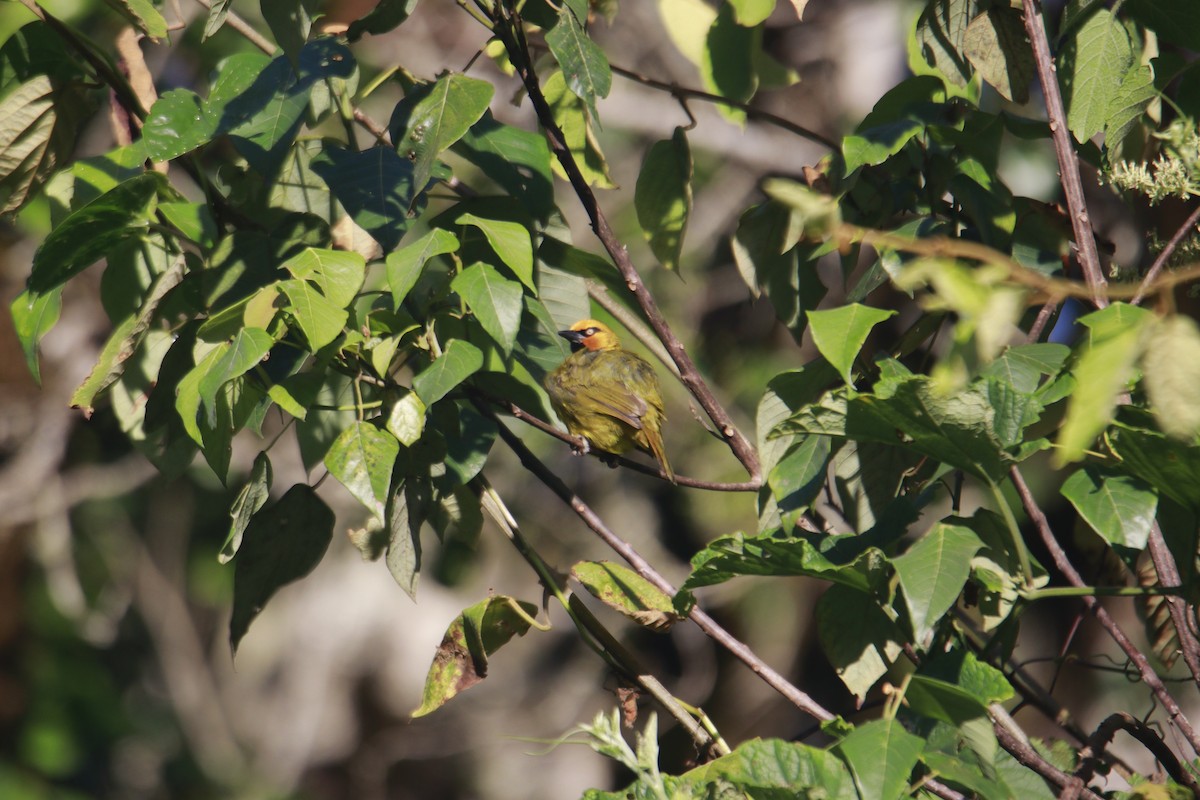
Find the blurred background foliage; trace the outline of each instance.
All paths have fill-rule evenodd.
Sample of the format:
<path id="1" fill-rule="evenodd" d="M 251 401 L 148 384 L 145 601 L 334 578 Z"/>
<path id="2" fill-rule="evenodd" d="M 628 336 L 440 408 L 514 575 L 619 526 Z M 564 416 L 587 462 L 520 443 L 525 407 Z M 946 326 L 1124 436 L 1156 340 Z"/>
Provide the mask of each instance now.
<path id="1" fill-rule="evenodd" d="M 577 796 L 584 788 L 624 786 L 629 776 L 583 747 L 546 745 L 615 701 L 615 686 L 568 625 L 514 643 L 498 656 L 488 680 L 435 715 L 410 723 L 429 661 L 448 621 L 485 590 L 520 593 L 529 585 L 528 569 L 488 525 L 477 543 L 441 549 L 414 605 L 380 566 L 366 563 L 342 536 L 310 578 L 279 593 L 232 661 L 226 638 L 232 571 L 217 562 L 233 496 L 200 460 L 178 477 L 162 477 L 133 451 L 107 407 L 86 421 L 66 404 L 108 334 L 94 272 L 66 287 L 64 319 L 43 343 L 42 389 L 29 378 L 7 314 L 0 321 L 0 797 L 21 800 L 60 798 L 485 798 L 533 800 Z M 758 199 L 759 180 L 770 174 L 796 175 L 825 156 L 825 148 L 766 123 L 731 124 L 710 106 L 694 100 L 695 203 L 678 275 L 655 269 L 647 277 L 668 318 L 747 431 L 767 379 L 816 356 L 810 343 L 798 348 L 766 302 L 751 298 L 733 263 L 729 242 L 741 210 Z M 755 106 L 834 139 L 848 132 L 907 71 L 906 36 L 920 4 L 893 0 L 809 0 L 802 21 L 782 2 L 765 27 L 764 47 L 801 80 L 757 95 Z M 663 483 L 570 457 L 561 443 L 530 435 L 529 444 L 671 580 L 683 579 L 689 555 L 719 535 L 757 525 L 751 497 L 674 490 Z M 731 743 L 749 736 L 796 738 L 810 734 L 809 721 L 688 625 L 665 636 L 625 632 L 676 695 L 700 699 Z M 729 583 L 706 595 L 706 604 L 723 623 L 826 707 L 850 712 L 854 702 L 816 647 L 812 613 L 818 588 L 813 581 Z M 1089 731 L 1105 715 L 1116 692 L 1151 710 L 1089 618 L 1069 642 L 1074 660 L 1056 664 L 1057 646 L 1080 621 L 1075 602 L 1042 602 L 1024 618 L 1027 643 L 1017 657 L 1058 690 Z M 496 118 L 530 129 L 530 109 L 500 102 L 519 88 L 486 58 L 473 61 L 488 36 L 454 4 L 425 2 L 396 32 L 366 39 L 356 50 L 364 83 L 396 64 L 427 80 L 449 63 L 497 83 Z M 616 186 L 600 199 L 639 264 L 653 259 L 636 226 L 632 192 L 646 146 L 689 120 L 683 109 L 662 93 L 619 77 L 603 106 L 602 142 Z M 208 77 L 222 58 L 255 48 L 228 25 L 200 48 L 207 9 L 193 0 L 164 3 L 163 15 L 184 27 L 141 48 L 162 92 L 180 86 L 206 94 Z M 572 515 L 498 449 L 490 476 L 548 560 L 560 564 L 607 555 Z M 610 27 L 600 22 L 591 30 L 614 64 L 671 84 L 700 85 L 694 65 L 670 45 L 656 4 L 626 2 Z M 1136 265 L 1146 257 L 1141 230 L 1173 231 L 1183 217 L 1179 201 L 1129 209 L 1093 182 L 1089 199 L 1097 230 L 1113 243 L 1115 263 Z M 685 391 L 668 382 L 669 448 L 678 471 L 717 480 L 739 480 L 739 466 L 695 421 Z M 40 199 L 0 230 L 0 274 L 5 308 L 23 286 L 35 246 L 49 227 L 49 205 Z M 1057 186 L 1050 142 L 1016 142 L 1004 152 L 1001 172 L 1013 192 L 1053 203 Z M 124 20 L 99 0 L 56 0 L 44 6 L 110 50 Z M 330 480 L 321 490 L 343 531 L 362 522 L 362 508 Z M 81 138 L 73 158 L 102 154 L 113 147 L 109 123 L 101 113 Z M 683 770 L 696 756 L 686 735 L 665 733 L 663 769 Z M 306 479 L 294 444 L 271 452 L 280 486 Z M 366 13 L 360 0 L 334 0 L 318 10 L 328 31 Z M 1073 519 L 1048 474 L 1029 467 L 1050 516 Z M 0 4 L 0 41 L 34 17 L 17 3 Z M 362 106 L 372 117 L 385 117 L 401 94 L 386 84 Z M 586 222 L 572 198 L 562 200 L 579 242 L 587 242 Z M 244 475 L 255 448 L 235 443 L 232 471 Z M 234 8 L 261 29 L 255 3 Z M 826 283 L 839 286 L 838 266 L 830 263 Z M 1134 765 L 1150 769 L 1143 751 L 1132 752 Z"/>

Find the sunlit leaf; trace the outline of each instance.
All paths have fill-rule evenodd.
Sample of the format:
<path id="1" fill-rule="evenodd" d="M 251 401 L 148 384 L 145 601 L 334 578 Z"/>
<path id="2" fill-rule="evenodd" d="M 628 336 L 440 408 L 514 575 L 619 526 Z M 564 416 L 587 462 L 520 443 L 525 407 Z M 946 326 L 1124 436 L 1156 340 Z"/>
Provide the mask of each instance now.
<path id="1" fill-rule="evenodd" d="M 1071 503 L 1083 519 L 1108 543 L 1140 552 L 1145 548 L 1155 519 L 1158 496 L 1144 481 L 1129 476 L 1111 473 L 1089 465 L 1072 473 L 1062 485 L 1061 492 Z"/>
<path id="2" fill-rule="evenodd" d="M 461 339 L 451 341 L 443 354 L 413 379 L 413 388 L 427 407 L 431 406 L 483 366 L 484 361 L 482 352 L 472 344 Z"/>
<path id="3" fill-rule="evenodd" d="M 324 457 L 324 463 L 334 477 L 380 521 L 385 521 L 385 508 L 389 498 L 389 490 L 394 462 L 400 451 L 400 444 L 394 436 L 367 422 L 357 421 L 342 432 Z"/>
<path id="4" fill-rule="evenodd" d="M 596 98 L 606 98 L 611 88 L 612 75 L 607 59 L 602 51 L 588 36 L 576 14 L 568 5 L 564 4 L 559 12 L 557 24 L 546 33 L 546 43 L 562 68 L 562 72 L 571 91 L 586 104 L 592 118 L 597 119 Z"/>
<path id="5" fill-rule="evenodd" d="M 939 523 L 893 562 L 905 598 L 917 643 L 923 643 L 941 618 L 955 603 L 969 575 L 971 560 L 983 544 L 974 532 L 963 526 Z"/>
<path id="6" fill-rule="evenodd" d="M 571 568 L 571 574 L 587 591 L 606 605 L 644 626 L 660 631 L 666 630 L 680 618 L 670 597 L 628 567 L 606 561 L 580 561 Z"/>
<path id="7" fill-rule="evenodd" d="M 907 795 L 910 776 L 925 745 L 925 740 L 906 731 L 897 719 L 880 719 L 860 725 L 836 745 L 835 750 L 841 754 L 849 764 L 862 796 L 880 800 L 894 800 Z"/>
<path id="8" fill-rule="evenodd" d="M 827 310 L 807 312 L 810 330 L 815 344 L 820 352 L 839 372 L 847 384 L 851 384 L 853 363 L 873 328 L 883 321 L 895 315 L 895 311 L 874 308 L 858 304 L 851 304 Z"/>
<path id="9" fill-rule="evenodd" d="M 685 131 L 677 126 L 671 139 L 656 142 L 648 150 L 637 180 L 634 203 L 639 222 L 654 254 L 666 269 L 677 269 L 682 250 L 684 234 L 692 206 L 692 158 Z"/>
<path id="10" fill-rule="evenodd" d="M 414 717 L 424 716 L 434 711 L 456 695 L 483 680 L 487 674 L 489 657 L 515 636 L 523 636 L 529 627 L 529 620 L 538 613 L 536 605 L 516 600 L 506 595 L 496 595 L 466 609 L 451 623 L 436 653 L 427 677 L 421 706 L 412 713 Z M 522 614 L 514 608 L 514 604 L 521 609 Z"/>
<path id="11" fill-rule="evenodd" d="M 511 351 L 519 326 L 523 307 L 522 298 L 523 292 L 520 284 L 504 277 L 494 267 L 478 262 L 456 276 L 451 283 L 451 288 L 461 296 L 484 329 L 507 353 Z"/>

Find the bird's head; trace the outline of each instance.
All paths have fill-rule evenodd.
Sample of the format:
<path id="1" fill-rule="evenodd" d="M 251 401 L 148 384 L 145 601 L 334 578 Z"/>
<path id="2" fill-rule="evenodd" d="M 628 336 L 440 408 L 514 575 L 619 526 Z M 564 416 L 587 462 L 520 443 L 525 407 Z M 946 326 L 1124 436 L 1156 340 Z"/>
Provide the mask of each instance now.
<path id="1" fill-rule="evenodd" d="M 584 319 L 573 324 L 569 330 L 559 331 L 559 335 L 570 342 L 572 351 L 586 350 L 597 351 L 614 349 L 618 347 L 619 343 L 615 334 L 603 323 L 593 319 Z"/>

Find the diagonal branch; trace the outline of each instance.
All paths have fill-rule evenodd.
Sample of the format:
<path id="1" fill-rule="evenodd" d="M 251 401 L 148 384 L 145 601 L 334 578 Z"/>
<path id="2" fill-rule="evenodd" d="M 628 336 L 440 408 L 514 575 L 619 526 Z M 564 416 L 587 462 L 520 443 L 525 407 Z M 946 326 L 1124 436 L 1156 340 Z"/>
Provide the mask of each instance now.
<path id="1" fill-rule="evenodd" d="M 712 393 L 679 339 L 668 325 L 654 298 L 642 280 L 627 251 L 614 232 L 599 205 L 596 197 L 566 144 L 564 136 L 543 93 L 524 44 L 520 22 L 503 1 L 496 4 L 494 32 L 504 45 L 511 61 L 521 78 L 552 151 L 564 169 L 573 188 L 590 220 L 593 230 L 614 263 L 679 370 L 681 381 L 712 420 L 721 436 L 755 482 L 762 482 L 760 461 L 752 444 L 737 428 L 728 414 Z"/>
<path id="2" fill-rule="evenodd" d="M 1200 206 L 1197 206 L 1168 242 L 1159 254 L 1145 275 L 1136 293 L 1130 302 L 1135 305 L 1139 304 L 1147 292 L 1154 284 L 1159 274 L 1165 267 L 1168 261 L 1185 238 L 1196 232 L 1197 226 L 1200 222 Z"/>
<path id="3" fill-rule="evenodd" d="M 1175 699 L 1170 693 L 1145 656 L 1133 643 L 1094 596 L 1086 595 L 1081 598 L 1092 613 L 1134 665 L 1142 679 L 1167 712 L 1171 722 L 1188 741 L 1195 753 L 1200 754 L 1200 739 Z M 1018 469 L 1015 465 L 1010 471 L 1010 476 L 1028 516 L 1033 523 L 1059 570 L 1073 586 L 1082 587 L 1086 585 L 1079 573 L 1070 562 L 1049 525 L 1047 518 L 1040 508 Z"/>
<path id="4" fill-rule="evenodd" d="M 1191 615 L 1186 600 L 1179 595 L 1166 595 L 1166 601 L 1170 615 L 1178 636 L 1185 663 L 1196 681 L 1200 685 L 1200 642 L 1189 622 Z M 1174 556 L 1167 545 L 1160 525 L 1156 520 L 1151 528 L 1148 548 L 1159 583 L 1163 588 L 1178 588 L 1182 586 L 1182 579 Z"/>
<path id="5" fill-rule="evenodd" d="M 1104 293 L 1107 282 L 1103 274 L 1083 190 L 1078 164 L 1067 123 L 1065 110 L 1042 18 L 1033 0 L 1023 0 L 1024 25 L 1032 46 L 1037 72 L 1047 111 L 1049 123 L 1080 263 L 1085 280 L 1092 292 L 1092 302 L 1099 308 L 1107 307 L 1108 301 Z"/>

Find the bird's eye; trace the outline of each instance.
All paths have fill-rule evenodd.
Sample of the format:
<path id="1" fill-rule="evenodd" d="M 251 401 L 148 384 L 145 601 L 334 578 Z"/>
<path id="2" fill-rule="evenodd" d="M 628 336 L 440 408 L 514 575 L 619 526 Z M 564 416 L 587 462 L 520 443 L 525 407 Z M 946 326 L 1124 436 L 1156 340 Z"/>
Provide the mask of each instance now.
<path id="1" fill-rule="evenodd" d="M 592 336 L 598 333 L 598 329 L 594 327 L 589 327 L 585 332 L 585 336 L 588 337 Z"/>

